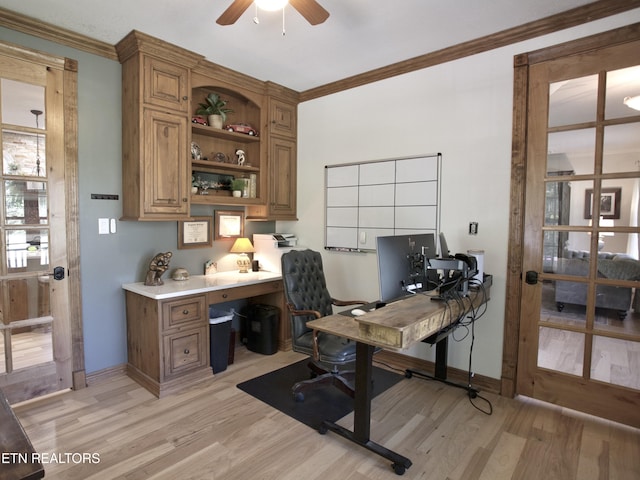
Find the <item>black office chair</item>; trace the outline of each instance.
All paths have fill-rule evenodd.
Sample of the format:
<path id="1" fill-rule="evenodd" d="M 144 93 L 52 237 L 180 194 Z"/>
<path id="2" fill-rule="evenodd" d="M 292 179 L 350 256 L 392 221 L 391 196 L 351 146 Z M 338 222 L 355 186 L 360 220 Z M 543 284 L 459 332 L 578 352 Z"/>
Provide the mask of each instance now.
<path id="1" fill-rule="evenodd" d="M 333 306 L 361 305 L 367 303 L 363 301 L 341 301 L 332 298 L 327 289 L 320 252 L 309 250 L 294 250 L 282 255 L 281 260 L 285 295 L 291 319 L 292 346 L 294 351 L 304 353 L 314 358 L 309 364 L 313 378 L 296 383 L 291 389 L 296 401 L 304 401 L 304 392 L 329 383 L 354 398 L 354 370 L 339 371 L 337 366 L 342 366 L 355 362 L 356 352 L 356 343 L 334 335 L 314 331 L 307 327 L 307 322 L 333 313 Z"/>

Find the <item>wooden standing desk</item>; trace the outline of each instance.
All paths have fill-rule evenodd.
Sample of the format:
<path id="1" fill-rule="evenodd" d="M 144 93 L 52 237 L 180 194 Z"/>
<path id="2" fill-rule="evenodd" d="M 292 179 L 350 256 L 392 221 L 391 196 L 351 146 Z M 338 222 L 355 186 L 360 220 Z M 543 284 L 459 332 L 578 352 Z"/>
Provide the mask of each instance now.
<path id="1" fill-rule="evenodd" d="M 448 302 L 432 301 L 428 294 L 418 294 L 387 305 L 383 308 L 369 312 L 358 317 L 346 317 L 340 313 L 308 322 L 307 326 L 315 330 L 347 338 L 356 342 L 356 369 L 354 411 L 354 426 L 353 432 L 333 422 L 324 421 L 319 430 L 321 434 L 330 430 L 393 462 L 392 467 L 399 476 L 413 464 L 409 459 L 370 440 L 370 421 L 372 390 L 373 353 L 376 347 L 400 351 L 448 327 L 457 320 L 461 314 L 486 302 L 489 296 L 488 290 L 471 290 L 469 297 L 464 297 L 461 302 L 452 301 Z"/>

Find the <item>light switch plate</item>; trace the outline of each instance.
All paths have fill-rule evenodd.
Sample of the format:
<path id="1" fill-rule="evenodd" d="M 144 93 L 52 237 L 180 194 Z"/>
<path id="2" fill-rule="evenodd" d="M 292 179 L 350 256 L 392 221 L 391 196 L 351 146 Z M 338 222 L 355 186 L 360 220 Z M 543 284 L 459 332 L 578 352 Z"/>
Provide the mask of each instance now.
<path id="1" fill-rule="evenodd" d="M 109 234 L 109 219 L 107 218 L 99 218 L 98 221 L 98 233 L 102 235 L 103 234 Z"/>

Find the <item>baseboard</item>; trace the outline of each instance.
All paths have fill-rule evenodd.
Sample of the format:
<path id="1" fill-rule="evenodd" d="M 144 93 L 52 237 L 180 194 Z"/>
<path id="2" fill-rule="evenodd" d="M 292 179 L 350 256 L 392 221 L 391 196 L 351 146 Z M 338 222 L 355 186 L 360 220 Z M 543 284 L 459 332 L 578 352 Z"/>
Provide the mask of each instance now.
<path id="1" fill-rule="evenodd" d="M 387 351 L 383 350 L 374 356 L 374 362 L 378 362 L 403 371 L 408 369 L 421 371 L 433 375 L 435 370 L 435 365 L 433 362 L 395 352 Z M 501 380 L 475 374 L 472 383 L 473 387 L 483 391 L 500 394 L 501 388 Z M 453 382 L 460 383 L 466 385 L 468 381 L 468 372 L 451 367 L 447 368 L 447 379 Z"/>
<path id="2" fill-rule="evenodd" d="M 96 384 L 112 377 L 118 375 L 126 374 L 127 368 L 126 364 L 122 364 L 114 366 L 105 369 L 86 374 L 86 385 L 88 386 Z"/>

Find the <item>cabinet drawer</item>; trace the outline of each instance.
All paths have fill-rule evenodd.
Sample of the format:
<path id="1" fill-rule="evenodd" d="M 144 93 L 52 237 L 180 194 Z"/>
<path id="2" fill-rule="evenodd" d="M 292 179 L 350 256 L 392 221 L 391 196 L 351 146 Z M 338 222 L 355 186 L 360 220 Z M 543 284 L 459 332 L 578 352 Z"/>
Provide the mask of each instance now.
<path id="1" fill-rule="evenodd" d="M 194 297 L 188 297 L 163 303 L 162 308 L 162 318 L 164 331 L 176 328 L 187 327 L 201 327 L 207 325 L 208 311 L 205 295 Z"/>
<path id="2" fill-rule="evenodd" d="M 164 363 L 164 374 L 165 378 L 178 374 L 190 369 L 205 366 L 208 360 L 207 349 L 207 328 L 200 328 L 179 333 L 163 336 Z"/>
<path id="3" fill-rule="evenodd" d="M 272 293 L 283 291 L 283 283 L 281 279 L 257 284 L 212 291 L 207 293 L 207 304 L 213 304 L 225 302 L 233 300 L 249 298 Z"/>

